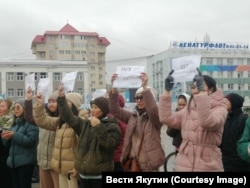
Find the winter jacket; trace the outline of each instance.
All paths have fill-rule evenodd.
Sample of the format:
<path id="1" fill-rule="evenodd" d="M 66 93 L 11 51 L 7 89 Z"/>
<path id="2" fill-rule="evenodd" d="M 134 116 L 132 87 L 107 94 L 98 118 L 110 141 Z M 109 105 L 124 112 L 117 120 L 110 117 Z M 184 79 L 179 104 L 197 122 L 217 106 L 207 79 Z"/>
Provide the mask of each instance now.
<path id="1" fill-rule="evenodd" d="M 250 147 L 250 118 L 248 118 L 246 122 L 244 130 L 240 139 L 238 140 L 237 145 L 237 152 L 240 157 L 244 160 L 248 162 L 249 165 L 250 163 L 250 152 L 248 152 L 248 148 Z"/>
<path id="2" fill-rule="evenodd" d="M 124 143 L 124 138 L 126 130 L 127 124 L 122 121 L 118 119 L 117 119 L 119 127 L 121 131 L 121 136 L 119 144 L 115 151 L 114 158 L 114 162 L 121 162 L 121 156 Z M 107 116 L 112 117 L 113 117 L 113 114 L 110 114 Z"/>
<path id="3" fill-rule="evenodd" d="M 70 125 L 78 136 L 78 142 L 76 150 L 75 164 L 75 168 L 81 175 L 88 176 L 94 176 L 101 175 L 102 172 L 107 171 L 114 171 L 114 153 L 115 149 L 118 145 L 120 140 L 121 134 L 117 121 L 113 118 L 106 117 L 100 120 L 100 124 L 94 127 L 90 123 L 89 119 L 83 119 L 77 116 L 74 116 L 72 112 L 69 108 L 65 97 L 58 97 L 57 101 L 61 115 L 68 125 Z"/>
<path id="4" fill-rule="evenodd" d="M 10 112 L 6 115 L 0 116 L 0 126 L 1 130 L 3 128 L 10 129 L 13 122 L 13 116 L 12 112 Z M 9 148 L 4 146 L 2 140 L 1 136 L 0 138 L 0 162 L 5 163 L 6 163 L 6 160 L 9 154 Z"/>
<path id="5" fill-rule="evenodd" d="M 223 93 L 221 89 L 217 89 L 215 92 L 209 95 L 206 93 L 201 93 L 193 96 L 193 98 L 190 102 L 189 106 L 186 107 L 180 111 L 174 113 L 171 108 L 171 96 L 164 95 L 160 96 L 159 109 L 159 113 L 160 121 L 164 124 L 177 129 L 181 129 L 182 137 L 183 140 L 180 146 L 178 154 L 176 158 L 176 171 L 224 171 L 222 161 L 222 156 L 221 151 L 219 147 L 221 143 L 222 137 L 223 129 L 227 115 L 227 111 L 226 102 L 223 96 Z"/>
<path id="6" fill-rule="evenodd" d="M 61 174 L 66 174 L 71 170 L 74 168 L 75 152 L 75 150 L 77 142 L 77 135 L 75 134 L 73 129 L 66 123 L 64 123 L 59 129 L 59 117 L 51 117 L 47 115 L 45 110 L 44 105 L 40 105 L 39 103 L 35 103 L 33 107 L 33 114 L 36 124 L 40 127 L 48 130 L 55 131 L 54 149 L 53 150 L 52 157 L 50 163 L 52 169 Z"/>
<path id="7" fill-rule="evenodd" d="M 139 161 L 140 166 L 143 171 L 158 171 L 159 167 L 164 164 L 165 158 L 165 154 L 163 149 L 161 143 L 160 133 L 162 125 L 159 120 L 158 111 L 158 107 L 154 98 L 150 90 L 149 89 L 142 92 L 142 94 L 146 107 L 145 111 L 141 114 L 137 111 L 129 111 L 124 109 L 119 106 L 118 99 L 118 94 L 109 94 L 109 98 L 110 112 L 115 115 L 115 117 L 126 123 L 127 125 L 126 131 L 124 139 L 124 143 L 121 160 L 123 162 L 128 158 L 136 157 Z"/>
<path id="8" fill-rule="evenodd" d="M 55 131 L 49 130 L 44 129 L 39 127 L 39 139 L 37 149 L 37 162 L 40 168 L 44 169 L 45 170 L 51 169 L 50 162 L 52 157 L 52 153 L 54 148 L 55 136 Z M 33 111 L 32 113 L 33 107 L 32 100 L 25 100 L 25 118 L 27 121 L 35 124 L 35 120 L 33 118 Z"/>
<path id="9" fill-rule="evenodd" d="M 11 127 L 11 131 L 15 132 L 14 133 L 14 136 L 9 140 L 4 140 L 3 138 L 3 142 L 6 146 L 10 147 L 8 159 L 7 157 L 7 165 L 11 168 L 17 168 L 22 166 L 31 165 L 35 165 L 37 161 L 36 158 L 36 151 L 38 140 L 38 136 L 39 132 L 38 127 L 25 121 L 24 118 L 22 121 L 19 117 L 15 119 L 15 124 Z"/>
<path id="10" fill-rule="evenodd" d="M 224 128 L 222 139 L 221 149 L 222 153 L 222 159 L 225 172 L 230 171 L 250 171 L 250 164 L 246 161 L 240 158 L 237 152 L 237 142 L 240 138 L 244 130 L 246 121 L 248 117 L 248 115 L 243 113 L 243 112 L 240 107 L 237 109 L 233 109 L 233 111 L 228 113 L 228 115 Z"/>

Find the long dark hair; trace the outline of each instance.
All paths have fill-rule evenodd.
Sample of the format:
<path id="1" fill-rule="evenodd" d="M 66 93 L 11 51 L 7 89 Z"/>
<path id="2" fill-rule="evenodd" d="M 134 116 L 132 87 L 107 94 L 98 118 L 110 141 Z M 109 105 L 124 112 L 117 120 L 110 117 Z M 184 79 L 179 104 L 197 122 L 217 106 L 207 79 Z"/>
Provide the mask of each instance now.
<path id="1" fill-rule="evenodd" d="M 216 82 L 212 77 L 207 75 L 203 75 L 204 81 L 208 87 L 208 89 L 211 89 L 212 91 L 212 93 L 216 91 L 217 89 Z M 193 95 L 192 93 L 189 101 L 188 104 L 188 110 L 190 113 L 190 104 L 193 99 Z M 193 80 L 192 84 L 196 81 L 194 80 Z"/>

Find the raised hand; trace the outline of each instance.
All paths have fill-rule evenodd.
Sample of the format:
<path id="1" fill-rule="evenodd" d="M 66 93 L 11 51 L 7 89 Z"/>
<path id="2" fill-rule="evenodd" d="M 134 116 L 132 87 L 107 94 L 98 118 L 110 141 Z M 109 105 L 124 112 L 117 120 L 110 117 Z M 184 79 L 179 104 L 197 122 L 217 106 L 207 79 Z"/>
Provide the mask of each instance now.
<path id="1" fill-rule="evenodd" d="M 111 78 L 111 84 L 113 85 L 114 80 L 117 78 L 118 74 L 114 73 Z"/>
<path id="2" fill-rule="evenodd" d="M 58 86 L 57 93 L 58 91 L 58 96 L 61 97 L 63 97 L 65 95 L 64 92 L 64 88 L 62 83 Z"/>
<path id="3" fill-rule="evenodd" d="M 27 100 L 32 100 L 33 92 L 32 94 L 32 89 L 33 88 L 29 87 L 26 89 L 25 98 Z"/>
<path id="4" fill-rule="evenodd" d="M 142 72 L 140 76 L 140 78 L 142 81 L 142 86 L 144 89 L 147 88 L 148 78 L 147 74 L 144 72 Z"/>
<path id="5" fill-rule="evenodd" d="M 196 82 L 197 90 L 200 91 L 204 91 L 204 84 L 203 86 L 204 79 L 202 74 L 200 70 L 198 69 L 200 68 L 196 68 L 196 69 L 198 73 L 198 74 L 195 75 L 194 80 Z"/>
<path id="6" fill-rule="evenodd" d="M 171 72 L 170 72 L 165 80 L 165 90 L 170 91 L 172 90 L 174 83 L 174 79 L 172 75 L 174 71 L 175 70 L 171 70 Z"/>

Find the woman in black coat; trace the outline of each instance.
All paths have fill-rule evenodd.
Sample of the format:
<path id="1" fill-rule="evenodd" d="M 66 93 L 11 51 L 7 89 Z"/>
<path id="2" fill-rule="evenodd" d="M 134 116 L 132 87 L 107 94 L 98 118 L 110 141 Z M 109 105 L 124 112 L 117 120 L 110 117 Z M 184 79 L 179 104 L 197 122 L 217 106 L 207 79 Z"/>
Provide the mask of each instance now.
<path id="1" fill-rule="evenodd" d="M 223 164 L 225 173 L 226 172 L 231 171 L 250 171 L 250 164 L 245 161 L 238 156 L 237 151 L 237 142 L 240 138 L 242 134 L 245 127 L 245 123 L 247 118 L 248 118 L 248 115 L 243 113 L 242 108 L 244 100 L 244 98 L 239 95 L 235 93 L 231 93 L 224 97 L 227 99 L 227 104 L 228 114 L 227 119 L 225 123 L 223 134 L 221 147 Z"/>

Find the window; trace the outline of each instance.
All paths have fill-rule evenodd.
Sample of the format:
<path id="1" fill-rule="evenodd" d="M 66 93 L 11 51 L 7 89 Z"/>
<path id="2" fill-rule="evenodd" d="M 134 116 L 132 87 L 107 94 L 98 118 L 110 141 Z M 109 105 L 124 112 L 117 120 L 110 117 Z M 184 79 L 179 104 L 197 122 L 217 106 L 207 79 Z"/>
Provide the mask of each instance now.
<path id="1" fill-rule="evenodd" d="M 223 65 L 223 58 L 217 58 L 217 65 Z"/>
<path id="2" fill-rule="evenodd" d="M 228 72 L 228 78 L 233 78 L 233 72 Z"/>
<path id="3" fill-rule="evenodd" d="M 228 84 L 228 90 L 233 90 L 233 84 Z"/>
<path id="4" fill-rule="evenodd" d="M 14 93 L 14 89 L 8 89 L 7 93 L 8 97 L 14 97 L 15 96 Z"/>
<path id="5" fill-rule="evenodd" d="M 238 72 L 237 75 L 238 78 L 242 78 L 242 72 Z"/>
<path id="6" fill-rule="evenodd" d="M 95 70 L 95 66 L 91 66 L 91 70 L 94 71 Z"/>
<path id="7" fill-rule="evenodd" d="M 16 80 L 20 81 L 24 80 L 24 73 L 20 72 L 17 72 L 16 76 Z"/>
<path id="8" fill-rule="evenodd" d="M 15 72 L 11 72 L 7 73 L 7 81 L 14 81 L 14 76 L 15 78 L 14 73 Z"/>
<path id="9" fill-rule="evenodd" d="M 223 84 L 218 84 L 218 88 L 221 88 L 223 91 Z"/>
<path id="10" fill-rule="evenodd" d="M 212 73 L 213 72 L 209 71 L 208 70 L 207 75 L 212 77 Z"/>
<path id="11" fill-rule="evenodd" d="M 213 65 L 213 59 L 211 58 L 207 58 L 206 60 L 206 64 L 209 65 Z"/>
<path id="12" fill-rule="evenodd" d="M 38 79 L 37 73 L 36 72 L 34 78 L 36 82 Z M 31 72 L 28 74 L 33 74 L 35 72 Z"/>
<path id="13" fill-rule="evenodd" d="M 24 97 L 24 89 L 17 89 L 16 94 L 17 97 Z"/>
<path id="14" fill-rule="evenodd" d="M 233 59 L 231 58 L 227 58 L 227 65 L 233 65 Z"/>
<path id="15" fill-rule="evenodd" d="M 77 87 L 76 92 L 82 95 L 84 94 L 83 91 L 83 89 L 82 88 L 78 88 Z"/>
<path id="16" fill-rule="evenodd" d="M 222 72 L 219 71 L 218 74 L 218 78 L 222 78 Z"/>
<path id="17" fill-rule="evenodd" d="M 40 78 L 47 78 L 47 73 L 43 72 L 40 73 Z"/>
<path id="18" fill-rule="evenodd" d="M 238 84 L 238 90 L 243 90 L 243 85 L 242 84 Z"/>
<path id="19" fill-rule="evenodd" d="M 54 81 L 60 81 L 62 79 L 61 74 L 60 72 L 55 72 L 54 75 Z"/>
<path id="20" fill-rule="evenodd" d="M 83 73 L 82 72 L 78 72 L 77 76 L 77 80 L 80 81 L 84 80 L 83 79 Z"/>
<path id="21" fill-rule="evenodd" d="M 243 65 L 243 58 L 238 58 L 237 61 L 238 65 Z"/>
<path id="22" fill-rule="evenodd" d="M 247 58 L 247 65 L 250 65 L 250 58 Z"/>

